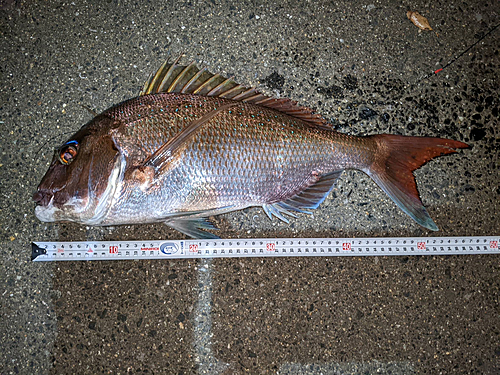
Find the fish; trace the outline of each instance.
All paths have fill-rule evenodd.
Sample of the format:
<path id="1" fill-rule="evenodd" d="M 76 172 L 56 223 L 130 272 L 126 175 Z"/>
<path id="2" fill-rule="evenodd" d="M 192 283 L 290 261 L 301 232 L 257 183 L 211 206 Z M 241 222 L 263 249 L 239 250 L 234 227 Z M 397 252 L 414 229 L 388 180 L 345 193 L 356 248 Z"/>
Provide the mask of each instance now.
<path id="1" fill-rule="evenodd" d="M 199 68 L 193 63 L 181 65 L 178 58 L 171 64 L 166 62 L 147 81 L 138 96 L 113 106 L 96 116 L 56 149 L 49 167 L 33 196 L 36 217 L 43 222 L 69 221 L 92 226 L 112 226 L 130 224 L 163 223 L 188 236 L 195 238 L 218 238 L 210 231 L 216 229 L 209 217 L 259 205 L 271 220 L 275 217 L 285 222 L 318 208 L 328 195 L 344 170 L 352 169 L 364 172 L 411 218 L 423 227 L 433 231 L 439 230 L 420 199 L 413 171 L 438 156 L 451 154 L 469 146 L 465 143 L 450 139 L 382 134 L 359 137 L 339 132 L 324 118 L 309 108 L 287 98 L 274 98 L 263 94 L 253 87 L 246 87 L 229 78 Z"/>

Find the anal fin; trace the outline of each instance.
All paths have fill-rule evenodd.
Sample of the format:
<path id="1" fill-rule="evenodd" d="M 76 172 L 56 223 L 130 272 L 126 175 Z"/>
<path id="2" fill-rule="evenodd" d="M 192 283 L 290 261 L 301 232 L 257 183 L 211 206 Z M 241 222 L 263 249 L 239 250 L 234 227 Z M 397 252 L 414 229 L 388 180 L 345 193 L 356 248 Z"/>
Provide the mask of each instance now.
<path id="1" fill-rule="evenodd" d="M 316 209 L 327 197 L 333 188 L 342 171 L 337 171 L 322 176 L 314 183 L 296 195 L 283 201 L 270 204 L 264 204 L 262 207 L 271 220 L 273 215 L 287 223 L 288 223 L 288 219 L 283 214 L 296 217 L 295 212 L 311 214 L 307 209 Z"/>

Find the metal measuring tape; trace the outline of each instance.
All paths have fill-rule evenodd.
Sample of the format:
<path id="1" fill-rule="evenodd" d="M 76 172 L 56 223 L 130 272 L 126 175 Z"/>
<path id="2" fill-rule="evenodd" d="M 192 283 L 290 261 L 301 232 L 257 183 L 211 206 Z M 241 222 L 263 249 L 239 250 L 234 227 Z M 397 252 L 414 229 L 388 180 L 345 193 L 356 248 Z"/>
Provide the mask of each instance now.
<path id="1" fill-rule="evenodd" d="M 429 255 L 455 255 L 500 254 L 499 244 L 500 236 L 475 236 L 471 237 L 391 237 L 369 238 L 307 238 L 227 239 L 203 240 L 197 239 L 181 240 L 124 241 L 41 242 L 33 242 L 32 247 L 32 261 L 138 260 L 143 259 L 172 259 L 254 257 L 300 257 L 323 256 L 390 256 Z"/>

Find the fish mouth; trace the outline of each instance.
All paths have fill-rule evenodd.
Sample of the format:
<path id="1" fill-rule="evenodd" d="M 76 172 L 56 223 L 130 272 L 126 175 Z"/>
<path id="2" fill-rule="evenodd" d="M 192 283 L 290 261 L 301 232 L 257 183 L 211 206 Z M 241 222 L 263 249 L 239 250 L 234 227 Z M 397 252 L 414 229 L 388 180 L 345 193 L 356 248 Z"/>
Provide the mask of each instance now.
<path id="1" fill-rule="evenodd" d="M 115 162 L 112 172 L 109 177 L 107 187 L 100 197 L 90 196 L 70 196 L 64 191 L 55 191 L 44 189 L 39 189 L 34 193 L 33 198 L 36 204 L 35 211 L 35 215 L 41 222 L 48 222 L 69 221 L 92 225 L 101 225 L 114 201 L 115 195 L 120 186 L 120 182 L 123 176 L 126 163 L 124 162 L 123 157 L 119 157 Z"/>
<path id="2" fill-rule="evenodd" d="M 65 217 L 64 213 L 70 213 L 75 210 L 76 207 L 74 198 L 68 199 L 68 195 L 64 193 L 65 184 L 63 187 L 55 189 L 38 188 L 38 189 L 33 195 L 33 200 L 36 204 L 35 211 L 35 215 L 41 222 L 54 222 L 60 220 L 71 220 Z M 79 199 L 78 202 L 80 206 L 83 200 Z"/>
<path id="3" fill-rule="evenodd" d="M 58 205 L 56 206 L 61 206 L 65 204 L 67 199 L 63 196 L 59 196 L 54 200 L 55 195 L 62 191 L 66 188 L 66 183 L 62 187 L 50 189 L 38 187 L 37 191 L 33 194 L 32 198 L 35 203 L 39 206 L 47 206 L 52 203 Z"/>
<path id="4" fill-rule="evenodd" d="M 40 195 L 36 195 L 40 192 L 34 194 L 34 199 L 37 204 L 35 208 L 35 215 L 40 221 L 45 222 L 52 222 L 56 221 L 56 213 L 61 210 L 53 205 L 53 201 L 54 197 L 53 194 L 50 198 L 46 198 L 49 196 L 45 195 L 38 202 L 35 198 L 35 196 L 40 199 Z"/>
<path id="5" fill-rule="evenodd" d="M 53 198 L 53 194 L 50 191 L 38 189 L 33 195 L 33 200 L 37 205 L 38 206 L 48 206 L 50 202 Z"/>
<path id="6" fill-rule="evenodd" d="M 44 197 L 42 201 L 37 202 L 37 206 L 35 208 L 35 215 L 40 221 L 45 222 L 68 221 L 80 221 L 77 217 L 86 211 L 89 203 L 89 199 L 71 198 L 62 204 L 58 203 L 54 195 L 49 198 Z"/>
<path id="7" fill-rule="evenodd" d="M 52 222 L 56 221 L 55 216 L 55 213 L 60 209 L 54 206 L 54 194 L 52 191 L 45 189 L 38 189 L 33 195 L 33 200 L 36 204 L 35 211 L 35 215 L 40 221 L 45 222 Z"/>

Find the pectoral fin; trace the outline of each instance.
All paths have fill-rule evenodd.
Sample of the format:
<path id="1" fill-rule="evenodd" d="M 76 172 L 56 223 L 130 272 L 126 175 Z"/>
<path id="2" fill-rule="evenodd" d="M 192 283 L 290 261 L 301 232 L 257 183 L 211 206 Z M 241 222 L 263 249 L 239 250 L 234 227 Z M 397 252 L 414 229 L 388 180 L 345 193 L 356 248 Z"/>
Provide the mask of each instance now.
<path id="1" fill-rule="evenodd" d="M 209 216 L 214 216 L 230 212 L 244 207 L 226 206 L 224 207 L 205 210 L 182 212 L 166 218 L 164 223 L 169 226 L 193 238 L 208 239 L 214 239 L 219 237 L 204 230 L 216 230 L 218 229 L 206 219 Z"/>
<path id="2" fill-rule="evenodd" d="M 149 166 L 143 167 L 145 166 L 139 166 L 130 172 L 131 179 L 137 182 L 141 191 L 145 191 L 153 184 L 154 180 L 154 171 L 153 167 Z"/>
<path id="3" fill-rule="evenodd" d="M 236 103 L 231 103 L 222 106 L 211 112 L 206 114 L 190 123 L 187 127 L 177 134 L 167 142 L 160 147 L 157 151 L 143 161 L 142 166 L 153 166 L 157 174 L 163 169 L 172 158 L 176 150 L 177 150 L 188 141 L 193 138 L 197 131 L 199 131 L 202 127 L 205 124 L 221 112 L 238 104 Z"/>

